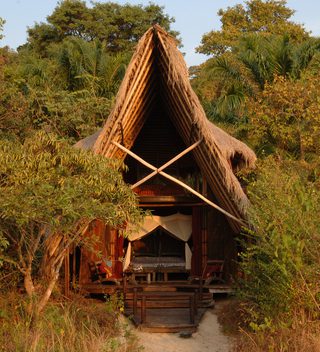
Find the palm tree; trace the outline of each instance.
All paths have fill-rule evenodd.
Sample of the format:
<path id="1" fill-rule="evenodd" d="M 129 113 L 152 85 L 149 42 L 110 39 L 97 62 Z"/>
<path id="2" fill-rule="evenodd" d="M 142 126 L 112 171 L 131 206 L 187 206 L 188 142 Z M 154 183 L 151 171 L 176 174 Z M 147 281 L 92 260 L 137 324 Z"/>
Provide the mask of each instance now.
<path id="1" fill-rule="evenodd" d="M 262 91 L 267 83 L 273 82 L 275 76 L 281 76 L 292 79 L 298 79 L 301 75 L 303 71 L 307 69 L 315 56 L 320 50 L 320 40 L 311 38 L 299 44 L 292 42 L 287 35 L 279 36 L 265 36 L 257 34 L 247 34 L 240 39 L 236 47 L 232 50 L 214 59 L 209 60 L 205 68 L 208 78 L 218 82 L 217 86 L 216 99 L 212 101 L 210 106 L 211 110 L 209 114 L 214 115 L 216 119 L 225 120 L 234 120 L 243 110 L 246 97 L 254 97 L 258 91 Z"/>
<path id="2" fill-rule="evenodd" d="M 79 90 L 84 90 L 89 92 L 93 95 L 104 96 L 109 98 L 114 95 L 124 75 L 126 65 L 129 59 L 127 54 L 119 54 L 111 55 L 107 53 L 105 44 L 97 40 L 91 42 L 87 42 L 79 38 L 73 38 L 65 40 L 57 55 L 58 62 L 65 75 L 66 82 L 68 90 L 74 91 Z"/>

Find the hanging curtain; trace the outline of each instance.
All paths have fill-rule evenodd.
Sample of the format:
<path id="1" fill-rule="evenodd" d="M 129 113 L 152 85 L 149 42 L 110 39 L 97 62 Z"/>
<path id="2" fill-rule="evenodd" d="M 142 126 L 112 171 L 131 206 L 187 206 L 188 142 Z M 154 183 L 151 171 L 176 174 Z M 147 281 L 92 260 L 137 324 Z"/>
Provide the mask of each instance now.
<path id="1" fill-rule="evenodd" d="M 123 265 L 123 270 L 127 269 L 130 263 L 131 259 L 131 242 L 140 239 L 144 237 L 154 230 L 159 226 L 166 230 L 172 234 L 179 239 L 185 242 L 185 258 L 186 262 L 185 267 L 187 269 L 191 269 L 191 258 L 192 254 L 187 241 L 190 239 L 192 231 L 192 216 L 178 213 L 168 216 L 146 216 L 143 223 L 142 223 L 136 228 L 130 225 L 128 228 L 129 234 L 128 238 L 129 242 Z"/>

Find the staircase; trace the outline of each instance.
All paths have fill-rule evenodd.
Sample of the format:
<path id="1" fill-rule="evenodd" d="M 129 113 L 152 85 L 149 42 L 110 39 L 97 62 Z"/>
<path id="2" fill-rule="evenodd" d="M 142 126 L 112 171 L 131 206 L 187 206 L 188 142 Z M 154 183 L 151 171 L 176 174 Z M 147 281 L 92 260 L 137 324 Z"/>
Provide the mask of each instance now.
<path id="1" fill-rule="evenodd" d="M 177 282 L 178 283 L 170 282 L 159 282 L 151 284 L 128 285 L 124 291 L 125 309 L 125 314 L 133 319 L 133 321 L 141 330 L 153 332 L 193 332 L 195 331 L 206 308 L 213 306 L 212 294 L 208 290 L 201 292 L 199 285 Z"/>

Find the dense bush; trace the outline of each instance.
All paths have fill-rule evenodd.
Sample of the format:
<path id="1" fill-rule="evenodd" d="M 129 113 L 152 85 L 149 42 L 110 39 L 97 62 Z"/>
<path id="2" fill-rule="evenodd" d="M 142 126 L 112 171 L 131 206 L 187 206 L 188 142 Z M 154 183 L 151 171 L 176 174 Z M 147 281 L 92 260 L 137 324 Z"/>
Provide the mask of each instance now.
<path id="1" fill-rule="evenodd" d="M 291 326 L 297 313 L 307 317 L 309 321 L 314 321 L 320 317 L 320 292 L 319 288 L 320 260 L 319 256 L 320 246 L 320 214 L 319 169 L 299 163 L 280 161 L 270 157 L 260 164 L 257 178 L 249 188 L 252 205 L 250 213 L 250 219 L 254 229 L 247 231 L 241 267 L 245 275 L 245 279 L 241 283 L 241 296 L 247 302 L 246 311 L 250 326 L 255 330 L 273 327 L 279 325 Z"/>

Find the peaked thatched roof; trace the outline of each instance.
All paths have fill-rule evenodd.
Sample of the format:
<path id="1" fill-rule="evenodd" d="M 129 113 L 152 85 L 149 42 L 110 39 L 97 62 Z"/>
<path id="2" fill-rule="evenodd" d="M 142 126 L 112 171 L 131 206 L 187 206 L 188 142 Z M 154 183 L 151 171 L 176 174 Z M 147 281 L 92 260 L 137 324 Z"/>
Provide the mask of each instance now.
<path id="1" fill-rule="evenodd" d="M 187 146 L 202 138 L 202 143 L 192 152 L 199 166 L 206 177 L 211 188 L 219 202 L 220 206 L 236 217 L 244 219 L 248 200 L 234 174 L 234 169 L 253 166 L 256 159 L 254 152 L 243 143 L 237 140 L 207 120 L 205 113 L 189 82 L 188 71 L 183 57 L 177 48 L 176 41 L 156 24 L 146 32 L 138 44 L 116 98 L 116 103 L 102 130 L 91 136 L 77 143 L 78 147 L 92 150 L 107 157 L 124 159 L 126 155 L 111 142 L 125 143 L 126 148 L 130 149 L 144 124 L 152 106 L 160 97 L 176 129 Z M 239 223 L 229 219 L 231 225 L 237 231 L 240 227 Z"/>

